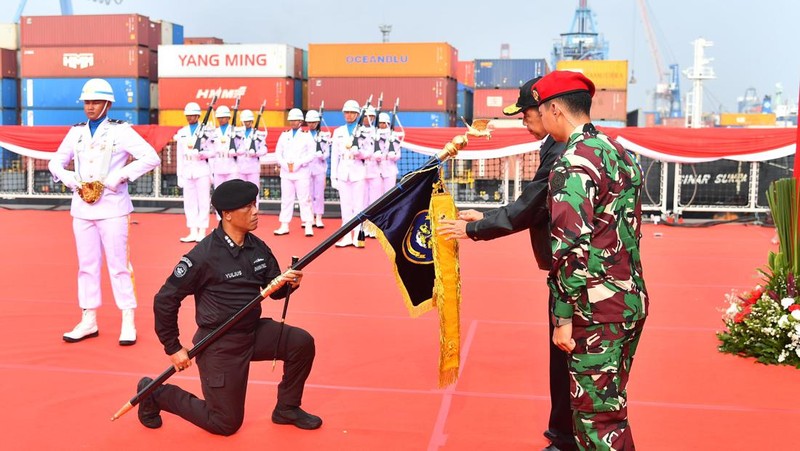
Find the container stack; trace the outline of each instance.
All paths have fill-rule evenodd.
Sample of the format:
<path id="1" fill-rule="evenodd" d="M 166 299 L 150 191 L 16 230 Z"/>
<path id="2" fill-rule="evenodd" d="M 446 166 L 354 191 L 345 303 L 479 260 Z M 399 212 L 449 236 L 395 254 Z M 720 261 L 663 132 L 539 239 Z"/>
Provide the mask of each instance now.
<path id="1" fill-rule="evenodd" d="M 18 108 L 19 86 L 17 62 L 18 39 L 17 24 L 0 24 L 0 125 L 13 125 L 18 124 L 19 112 Z M 6 149 L 0 148 L 0 170 L 11 168 L 14 161 L 19 161 L 19 156 Z"/>
<path id="2" fill-rule="evenodd" d="M 374 106 L 382 92 L 384 96 L 383 110 L 388 111 L 392 109 L 396 99 L 400 99 L 398 118 L 404 127 L 450 127 L 455 125 L 455 115 L 457 108 L 457 83 L 458 51 L 448 43 L 365 43 L 343 44 L 310 44 L 308 68 L 308 107 L 317 109 L 323 100 L 326 110 L 332 112 L 323 118 L 329 127 L 344 125 L 344 119 L 341 110 L 346 100 L 353 99 L 363 105 L 372 94 Z"/>
<path id="3" fill-rule="evenodd" d="M 625 127 L 627 116 L 627 100 L 628 64 L 627 60 L 562 60 L 557 63 L 557 70 L 569 70 L 581 72 L 595 84 L 596 92 L 592 100 L 591 117 L 594 125 L 613 127 Z"/>
<path id="4" fill-rule="evenodd" d="M 549 69 L 545 59 L 479 59 L 474 62 L 475 78 L 474 107 L 473 112 L 474 118 L 493 119 L 494 126 L 522 126 L 518 116 L 510 119 L 503 114 L 503 109 L 507 106 L 516 102 L 519 95 L 519 88 L 530 79 L 547 74 Z"/>
<path id="5" fill-rule="evenodd" d="M 260 126 L 281 127 L 286 125 L 287 110 L 303 105 L 304 50 L 283 44 L 208 44 L 203 45 L 181 45 L 161 46 L 158 51 L 159 87 L 158 104 L 160 109 L 158 123 L 162 125 L 186 125 L 183 108 L 189 102 L 197 102 L 204 110 L 216 94 L 218 98 L 216 106 L 225 105 L 232 108 L 236 97 L 240 95 L 240 110 L 248 109 L 257 114 L 262 102 L 266 101 L 265 109 Z"/>
<path id="6" fill-rule="evenodd" d="M 473 119 L 474 97 L 475 80 L 474 61 L 459 61 L 457 71 L 457 98 L 456 121 L 456 127 L 465 127 L 463 120 L 467 120 L 467 123 L 471 123 Z"/>
<path id="7" fill-rule="evenodd" d="M 108 116 L 134 124 L 155 123 L 156 113 L 151 108 L 151 83 L 157 81 L 157 47 L 165 39 L 173 41 L 173 36 L 162 36 L 162 25 L 152 23 L 148 17 L 136 14 L 110 15 L 34 16 L 23 17 L 20 22 L 21 50 L 21 121 L 23 125 L 69 125 L 86 120 L 79 97 L 82 86 L 89 78 L 104 78 L 111 84 L 116 100 Z"/>

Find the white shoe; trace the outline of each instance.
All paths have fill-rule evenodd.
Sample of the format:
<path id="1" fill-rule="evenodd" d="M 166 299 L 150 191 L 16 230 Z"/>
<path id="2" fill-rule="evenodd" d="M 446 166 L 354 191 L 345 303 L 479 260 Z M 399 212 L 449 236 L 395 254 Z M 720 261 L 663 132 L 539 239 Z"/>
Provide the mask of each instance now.
<path id="1" fill-rule="evenodd" d="M 122 317 L 121 330 L 119 338 L 119 346 L 129 346 L 136 343 L 136 330 L 134 322 L 134 309 L 124 309 L 122 312 Z"/>
<path id="2" fill-rule="evenodd" d="M 335 244 L 336 247 L 344 247 L 348 246 L 353 245 L 351 234 L 347 233 L 349 234 L 346 235 L 340 240 L 336 243 Z"/>
<path id="3" fill-rule="evenodd" d="M 317 215 L 315 219 L 315 223 L 314 226 L 318 228 L 324 228 L 324 225 L 322 221 L 322 217 L 321 215 Z"/>
<path id="4" fill-rule="evenodd" d="M 207 230 L 205 229 L 197 229 L 197 232 L 195 236 L 195 241 L 198 242 L 202 241 L 205 237 L 207 233 Z"/>
<path id="5" fill-rule="evenodd" d="M 290 232 L 288 223 L 281 223 L 281 227 L 272 232 L 276 235 L 285 235 L 289 233 Z"/>
<path id="6" fill-rule="evenodd" d="M 195 242 L 197 234 L 196 229 L 194 228 L 190 228 L 190 232 L 187 236 L 180 238 L 180 241 L 184 243 Z"/>
<path id="7" fill-rule="evenodd" d="M 314 235 L 314 233 L 312 228 L 312 224 L 313 223 L 309 222 L 305 224 L 305 236 L 310 237 Z"/>
<path id="8" fill-rule="evenodd" d="M 74 343 L 83 340 L 83 339 L 97 337 L 99 333 L 96 320 L 96 311 L 93 309 L 84 309 L 82 313 L 82 318 L 72 331 L 63 334 L 63 341 L 70 343 Z"/>

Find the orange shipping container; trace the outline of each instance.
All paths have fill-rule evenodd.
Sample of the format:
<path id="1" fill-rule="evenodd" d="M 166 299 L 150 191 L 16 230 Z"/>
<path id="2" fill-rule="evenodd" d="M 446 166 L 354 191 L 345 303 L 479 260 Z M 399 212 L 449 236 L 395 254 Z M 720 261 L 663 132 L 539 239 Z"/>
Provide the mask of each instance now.
<path id="1" fill-rule="evenodd" d="M 221 38 L 211 37 L 185 37 L 183 44 L 186 45 L 199 45 L 220 44 L 225 44 Z"/>
<path id="2" fill-rule="evenodd" d="M 740 127 L 747 126 L 776 126 L 776 115 L 772 113 L 768 114 L 756 113 L 721 113 L 719 124 L 721 126 L 736 126 Z"/>
<path id="3" fill-rule="evenodd" d="M 628 60 L 562 60 L 557 63 L 557 70 L 568 70 L 581 72 L 595 84 L 596 89 L 621 90 L 627 89 L 628 79 Z"/>
<path id="4" fill-rule="evenodd" d="M 21 77 L 25 78 L 101 77 L 146 78 L 150 77 L 150 51 L 147 47 L 135 46 L 97 46 L 93 47 L 44 47 L 24 48 L 21 52 Z"/>
<path id="5" fill-rule="evenodd" d="M 627 91 L 603 90 L 598 90 L 592 99 L 591 116 L 592 120 L 598 121 L 602 120 L 607 121 L 626 121 L 627 117 Z"/>
<path id="6" fill-rule="evenodd" d="M 448 43 L 363 43 L 341 44 L 309 44 L 308 67 L 308 77 L 445 77 L 456 78 L 457 50 Z"/>
<path id="7" fill-rule="evenodd" d="M 475 87 L 475 78 L 474 61 L 458 61 L 456 81 L 470 87 Z"/>

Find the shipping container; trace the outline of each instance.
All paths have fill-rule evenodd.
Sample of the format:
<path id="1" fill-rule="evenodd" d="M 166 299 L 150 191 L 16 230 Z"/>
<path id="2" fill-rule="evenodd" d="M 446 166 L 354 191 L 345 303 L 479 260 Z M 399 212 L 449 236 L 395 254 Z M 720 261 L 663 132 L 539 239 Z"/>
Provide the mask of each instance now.
<path id="1" fill-rule="evenodd" d="M 457 101 L 456 116 L 457 120 L 464 118 L 467 122 L 471 123 L 473 118 L 474 100 L 474 90 L 466 85 L 459 83 L 457 91 Z"/>
<path id="2" fill-rule="evenodd" d="M 299 79 L 304 79 L 303 74 L 303 66 L 304 56 L 305 50 L 298 48 L 294 48 L 294 59 L 293 57 L 294 71 L 292 77 Z"/>
<path id="3" fill-rule="evenodd" d="M 22 89 L 21 102 L 22 108 L 45 109 L 82 109 L 83 102 L 78 100 L 83 86 L 90 78 L 26 78 L 21 81 Z M 114 108 L 129 109 L 150 109 L 150 81 L 145 78 L 106 78 L 112 88 L 115 97 Z"/>
<path id="4" fill-rule="evenodd" d="M 457 83 L 454 79 L 448 78 L 415 77 L 365 78 L 316 78 L 312 77 L 309 81 L 309 104 L 318 106 L 324 99 L 326 108 L 340 110 L 347 100 L 353 99 L 362 104 L 372 95 L 374 105 L 382 92 L 384 96 L 384 108 L 389 109 L 394 105 L 395 99 L 399 97 L 401 110 L 420 111 L 455 112 L 457 105 L 456 93 Z"/>
<path id="5" fill-rule="evenodd" d="M 303 109 L 304 112 L 307 109 L 302 106 L 303 104 L 304 94 L 303 90 L 304 88 L 304 84 L 302 80 L 296 79 L 294 81 L 294 88 L 293 103 L 294 107 Z"/>
<path id="6" fill-rule="evenodd" d="M 183 109 L 187 102 L 193 101 L 199 103 L 203 108 L 215 95 L 219 96 L 217 105 L 224 105 L 233 106 L 236 96 L 241 96 L 240 109 L 250 109 L 256 111 L 260 108 L 262 102 L 266 100 L 266 110 L 287 110 L 295 107 L 294 100 L 295 93 L 294 88 L 295 80 L 290 78 L 160 78 L 159 83 L 159 109 Z"/>
<path id="7" fill-rule="evenodd" d="M 37 125 L 72 125 L 86 121 L 87 119 L 83 109 L 23 109 L 21 113 L 21 124 L 30 126 Z M 135 125 L 141 125 L 153 123 L 157 122 L 157 113 L 150 110 L 120 109 L 111 108 L 108 113 L 108 117 L 114 119 L 122 120 Z"/>
<path id="8" fill-rule="evenodd" d="M 154 50 L 150 50 L 148 55 L 149 59 L 148 60 L 148 65 L 149 79 L 154 82 L 158 82 L 158 53 Z"/>
<path id="9" fill-rule="evenodd" d="M 153 83 L 151 82 L 149 86 L 149 101 L 150 109 L 154 110 L 158 108 L 158 83 Z"/>
<path id="10" fill-rule="evenodd" d="M 661 126 L 667 127 L 686 128 L 686 117 L 679 117 L 675 118 L 671 117 L 664 117 L 661 121 Z"/>
<path id="11" fill-rule="evenodd" d="M 213 37 L 184 37 L 183 44 L 188 45 L 213 45 L 224 44 L 224 42 L 221 38 Z"/>
<path id="12" fill-rule="evenodd" d="M 5 78 L 17 78 L 18 71 L 17 56 L 17 51 L 13 50 L 5 49 L 0 49 L 0 77 Z"/>
<path id="13" fill-rule="evenodd" d="M 15 23 L 0 23 L 0 49 L 17 50 L 19 49 L 19 26 Z"/>
<path id="14" fill-rule="evenodd" d="M 460 83 L 467 86 L 475 88 L 475 61 L 458 61 L 457 66 L 457 71 L 456 80 Z"/>
<path id="15" fill-rule="evenodd" d="M 509 105 L 515 104 L 519 96 L 519 88 L 514 89 L 475 89 L 474 94 L 473 107 L 473 118 L 477 119 L 508 118 L 503 113 L 503 109 Z"/>
<path id="16" fill-rule="evenodd" d="M 154 20 L 153 22 L 156 26 L 160 27 L 160 40 L 157 45 L 174 45 L 174 33 L 173 24 L 170 22 L 162 20 Z M 153 49 L 155 50 L 159 47 L 154 45 Z"/>
<path id="17" fill-rule="evenodd" d="M 623 90 L 627 89 L 628 81 L 628 60 L 562 60 L 557 63 L 557 70 L 568 70 L 581 72 L 594 83 L 596 89 Z"/>
<path id="18" fill-rule="evenodd" d="M 626 122 L 617 120 L 596 120 L 592 120 L 593 125 L 599 127 L 622 128 L 626 127 Z"/>
<path id="19" fill-rule="evenodd" d="M 308 54 L 309 54 L 307 50 L 303 50 L 303 59 L 302 63 L 303 67 L 302 72 L 302 79 L 307 81 L 308 77 Z"/>
<path id="20" fill-rule="evenodd" d="M 203 78 L 226 77 L 293 77 L 295 73 L 295 48 L 284 44 L 229 44 L 225 45 L 202 45 L 196 46 L 184 45 L 160 46 L 158 53 L 158 66 L 160 78 Z M 302 76 L 302 67 L 299 68 Z"/>
<path id="21" fill-rule="evenodd" d="M 19 114 L 18 110 L 14 109 L 0 109 L 0 125 L 18 125 L 19 123 L 18 118 Z"/>
<path id="22" fill-rule="evenodd" d="M 324 77 L 445 77 L 456 78 L 457 62 L 457 50 L 448 43 L 361 43 L 339 44 L 309 44 L 309 63 L 308 74 L 309 78 Z"/>
<path id="23" fill-rule="evenodd" d="M 453 113 L 435 112 L 403 111 L 402 108 L 398 114 L 398 123 L 395 127 L 421 127 L 425 128 L 434 127 L 454 127 L 456 118 Z M 333 128 L 346 124 L 341 111 L 328 110 L 326 101 L 326 110 L 323 117 L 326 127 Z M 387 108 L 386 112 L 390 112 Z"/>
<path id="24" fill-rule="evenodd" d="M 19 94 L 19 80 L 10 78 L 0 79 L 0 108 L 5 109 L 17 109 L 19 104 L 18 100 Z"/>
<path id="25" fill-rule="evenodd" d="M 7 169 L 22 170 L 22 156 L 0 146 L 0 169 L 5 170 Z M 5 174 L 1 181 L 5 184 L 10 174 Z M 14 189 L 11 187 L 0 187 L 0 190 L 7 191 Z M 21 190 L 25 187 L 24 182 L 18 188 Z M 24 174 L 20 174 L 23 178 L 24 181 Z"/>
<path id="26" fill-rule="evenodd" d="M 303 111 L 307 111 L 310 107 L 309 106 L 308 85 L 308 81 L 304 79 L 301 83 L 302 89 L 302 98 L 301 107 Z"/>
<path id="27" fill-rule="evenodd" d="M 182 45 L 185 43 L 184 34 L 184 29 L 183 25 L 177 24 L 172 24 L 173 32 L 173 40 L 172 45 Z"/>
<path id="28" fill-rule="evenodd" d="M 150 61 L 149 48 L 137 46 L 95 46 L 91 47 L 46 47 L 24 48 L 21 52 L 22 71 L 21 78 L 66 77 L 115 77 L 132 78 L 149 77 Z"/>
<path id="29" fill-rule="evenodd" d="M 21 48 L 31 47 L 94 46 L 149 46 L 149 27 L 150 21 L 148 17 L 136 14 L 119 14 L 117 15 L 73 15 L 51 16 L 25 16 L 20 19 Z"/>
<path id="30" fill-rule="evenodd" d="M 479 59 L 474 61 L 475 89 L 486 88 L 501 89 L 518 88 L 533 78 L 548 74 L 548 67 L 545 59 Z"/>
<path id="31" fill-rule="evenodd" d="M 720 113 L 719 124 L 721 126 L 745 127 L 752 126 L 776 126 L 776 115 L 773 113 L 763 114 L 765 113 Z"/>
<path id="32" fill-rule="evenodd" d="M 148 47 L 155 51 L 162 42 L 162 29 L 160 21 L 155 21 L 149 20 L 148 27 Z"/>
<path id="33" fill-rule="evenodd" d="M 605 120 L 614 121 L 620 121 L 625 122 L 627 118 L 627 91 L 601 90 L 597 90 L 592 99 L 592 105 L 590 115 L 593 121 Z"/>
<path id="34" fill-rule="evenodd" d="M 158 124 L 168 126 L 183 126 L 187 125 L 186 118 L 183 113 L 183 109 L 178 110 L 160 110 L 158 113 Z M 285 127 L 289 125 L 286 119 L 288 112 L 284 111 L 270 111 L 264 110 L 259 128 L 268 127 Z M 258 111 L 254 111 L 254 115 L 257 115 Z M 237 120 L 238 125 L 242 124 Z M 213 122 L 213 118 L 209 122 Z"/>

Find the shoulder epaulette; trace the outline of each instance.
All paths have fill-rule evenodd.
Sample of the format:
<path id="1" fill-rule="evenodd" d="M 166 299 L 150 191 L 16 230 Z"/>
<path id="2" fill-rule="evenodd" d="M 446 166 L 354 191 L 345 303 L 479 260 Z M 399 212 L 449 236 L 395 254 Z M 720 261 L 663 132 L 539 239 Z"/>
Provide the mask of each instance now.
<path id="1" fill-rule="evenodd" d="M 77 127 L 84 126 L 88 123 L 86 122 L 79 122 L 81 123 L 77 123 L 73 125 L 73 127 Z"/>
<path id="2" fill-rule="evenodd" d="M 108 119 L 108 122 L 114 124 L 125 124 L 126 122 L 122 120 L 116 119 Z"/>

